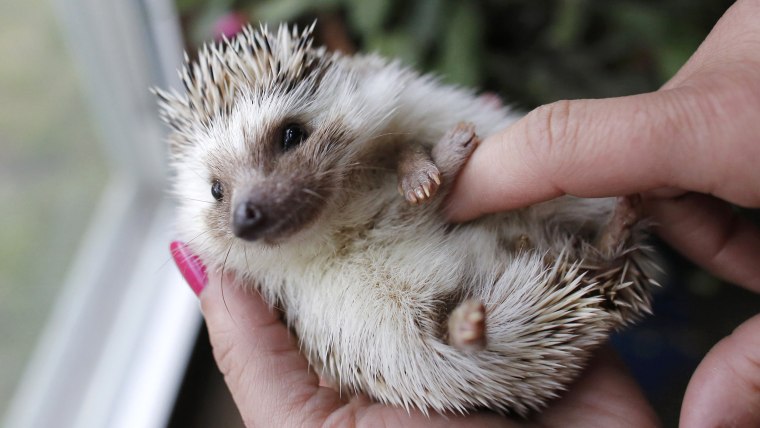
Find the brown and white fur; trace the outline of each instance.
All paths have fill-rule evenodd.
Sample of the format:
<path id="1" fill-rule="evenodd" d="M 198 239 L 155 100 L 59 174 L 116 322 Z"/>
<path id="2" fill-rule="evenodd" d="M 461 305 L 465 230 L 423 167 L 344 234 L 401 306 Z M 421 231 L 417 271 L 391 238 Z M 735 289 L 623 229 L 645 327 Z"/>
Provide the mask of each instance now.
<path id="1" fill-rule="evenodd" d="M 170 140 L 176 173 L 175 190 L 180 202 L 178 233 L 210 268 L 233 272 L 244 285 L 258 288 L 270 303 L 282 309 L 310 362 L 319 373 L 347 393 L 364 393 L 384 403 L 423 410 L 466 412 L 479 407 L 524 414 L 542 407 L 576 376 L 594 348 L 605 340 L 610 332 L 649 312 L 652 264 L 647 257 L 635 211 L 635 199 L 580 199 L 568 197 L 458 225 L 448 224 L 440 209 L 454 178 L 478 142 L 477 135 L 493 134 L 518 118 L 515 113 L 478 98 L 473 92 L 450 86 L 374 55 L 347 57 L 311 47 L 311 28 L 299 33 L 284 26 L 274 33 L 250 30 L 228 42 L 203 48 L 196 63 L 187 63 L 181 75 L 187 91 L 182 94 L 158 91 L 163 118 L 174 128 Z M 249 203 L 262 218 L 254 232 L 241 238 L 233 230 L 236 209 Z M 294 122 L 309 135 L 294 148 L 283 148 L 283 131 Z M 209 190 L 216 181 L 218 199 Z"/>

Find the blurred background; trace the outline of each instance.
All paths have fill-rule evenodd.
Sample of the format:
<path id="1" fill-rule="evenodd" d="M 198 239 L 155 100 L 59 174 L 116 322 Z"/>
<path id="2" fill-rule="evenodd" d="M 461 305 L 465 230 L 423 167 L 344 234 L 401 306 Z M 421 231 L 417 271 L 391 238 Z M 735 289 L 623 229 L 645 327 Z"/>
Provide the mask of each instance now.
<path id="1" fill-rule="evenodd" d="M 4 202 L 0 206 L 0 339 L 0 413 L 5 409 L 57 296 L 61 281 L 73 259 L 74 254 L 104 188 L 107 170 L 95 131 L 94 121 L 82 91 L 75 64 L 67 50 L 50 4 L 38 1 L 11 0 L 0 3 L 0 84 L 0 197 Z"/>
<path id="2" fill-rule="evenodd" d="M 155 297 L 170 287 L 181 287 L 171 266 L 167 266 L 171 201 L 165 199 L 162 134 L 147 87 L 176 85 L 175 71 L 182 49 L 192 53 L 204 42 L 235 34 L 245 22 L 276 24 L 285 21 L 307 25 L 317 19 L 317 42 L 342 52 L 373 51 L 398 58 L 421 70 L 437 73 L 443 80 L 498 94 L 523 111 L 560 99 L 610 97 L 656 90 L 684 63 L 732 1 L 718 0 L 484 0 L 465 2 L 450 0 L 280 0 L 158 0 L 98 2 L 83 0 L 36 1 L 5 0 L 0 6 L 0 194 L 5 202 L 0 207 L 0 408 L 10 426 L 45 426 L 24 413 L 44 409 L 45 392 L 89 378 L 80 395 L 71 394 L 82 409 L 109 387 L 114 401 L 164 385 L 162 408 L 151 421 L 156 426 L 233 426 L 240 422 L 213 364 L 204 331 L 198 327 L 197 309 L 185 290 Z M 760 297 L 715 279 L 660 244 L 668 276 L 655 300 L 655 316 L 612 339 L 667 426 L 676 426 L 681 399 L 690 375 L 709 347 L 760 309 Z M 127 380 L 110 374 L 117 366 L 142 371 L 156 366 L 152 348 L 175 373 L 171 376 L 145 375 L 146 382 L 118 388 L 112 385 Z M 98 426 L 94 421 L 115 421 L 111 411 L 90 420 L 81 409 L 61 426 Z M 156 331 L 157 318 L 170 338 L 186 337 L 170 350 L 145 338 Z M 126 349 L 140 349 L 153 364 L 115 363 Z M 165 308 L 186 301 L 175 317 Z M 100 264 L 92 266 L 93 254 L 99 255 Z M 757 212 L 744 212 L 757 220 Z"/>

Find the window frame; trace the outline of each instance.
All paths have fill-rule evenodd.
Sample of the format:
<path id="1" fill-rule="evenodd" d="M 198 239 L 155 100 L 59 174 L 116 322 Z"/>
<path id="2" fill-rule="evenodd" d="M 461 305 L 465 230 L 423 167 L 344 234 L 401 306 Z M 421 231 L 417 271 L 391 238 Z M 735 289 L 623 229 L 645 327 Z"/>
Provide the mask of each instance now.
<path id="1" fill-rule="evenodd" d="M 70 426 L 75 427 L 158 427 L 167 425 L 201 322 L 197 300 L 170 261 L 168 246 L 173 234 L 174 203 L 167 195 L 165 127 L 159 121 L 154 97 L 149 92 L 150 86 L 180 87 L 176 72 L 182 57 L 182 36 L 172 0 L 57 0 L 53 2 L 69 49 L 79 67 L 81 86 L 87 96 L 109 166 L 110 178 L 70 270 L 62 282 L 62 288 L 4 419 L 4 427 Z"/>

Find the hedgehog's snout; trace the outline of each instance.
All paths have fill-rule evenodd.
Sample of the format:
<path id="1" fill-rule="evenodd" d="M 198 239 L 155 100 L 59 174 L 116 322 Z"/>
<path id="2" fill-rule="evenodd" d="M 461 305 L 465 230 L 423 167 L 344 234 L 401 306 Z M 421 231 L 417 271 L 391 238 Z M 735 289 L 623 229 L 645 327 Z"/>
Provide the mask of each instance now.
<path id="1" fill-rule="evenodd" d="M 266 221 L 263 211 L 251 200 L 245 200 L 238 203 L 233 212 L 232 221 L 232 230 L 235 236 L 248 241 L 253 241 L 258 238 L 265 227 Z"/>
<path id="2" fill-rule="evenodd" d="M 303 176 L 273 176 L 266 179 L 257 181 L 249 186 L 241 186 L 235 191 L 231 201 L 229 215 L 229 230 L 236 237 L 246 241 L 269 245 L 282 242 L 289 237 L 303 229 L 313 222 L 320 212 L 326 200 L 326 194 L 320 194 L 305 185 Z"/>

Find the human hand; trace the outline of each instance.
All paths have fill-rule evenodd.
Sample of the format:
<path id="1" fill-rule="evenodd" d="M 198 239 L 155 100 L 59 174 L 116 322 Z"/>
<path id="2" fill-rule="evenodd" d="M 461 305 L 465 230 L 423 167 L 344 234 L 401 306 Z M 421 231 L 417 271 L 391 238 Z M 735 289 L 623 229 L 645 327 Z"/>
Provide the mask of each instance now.
<path id="1" fill-rule="evenodd" d="M 322 384 L 299 351 L 296 341 L 275 312 L 271 310 L 256 291 L 238 286 L 229 275 L 222 280 L 217 274 L 206 275 L 205 269 L 184 244 L 173 243 L 172 254 L 181 272 L 200 299 L 216 361 L 225 379 L 246 426 L 349 426 L 428 427 L 485 426 L 602 427 L 631 426 L 642 427 L 657 426 L 656 417 L 633 380 L 629 377 L 622 366 L 608 350 L 604 350 L 592 360 L 589 368 L 561 399 L 550 404 L 549 408 L 530 421 L 513 420 L 491 413 L 483 412 L 466 416 L 432 414 L 428 417 L 416 410 L 410 411 L 373 402 L 365 397 L 350 397 Z"/>
<path id="2" fill-rule="evenodd" d="M 683 254 L 719 276 L 760 293 L 760 231 L 733 210 L 728 202 L 745 207 L 760 207 L 760 11 L 760 0 L 739 0 L 725 13 L 697 51 L 673 78 L 657 92 L 611 99 L 562 101 L 536 109 L 508 129 L 483 141 L 463 170 L 450 197 L 449 216 L 456 221 L 468 220 L 485 213 L 517 208 L 567 194 L 583 197 L 601 197 L 642 193 L 645 212 L 655 221 L 657 233 Z M 682 407 L 681 426 L 760 426 L 760 316 L 755 316 L 710 350 L 691 379 Z"/>

